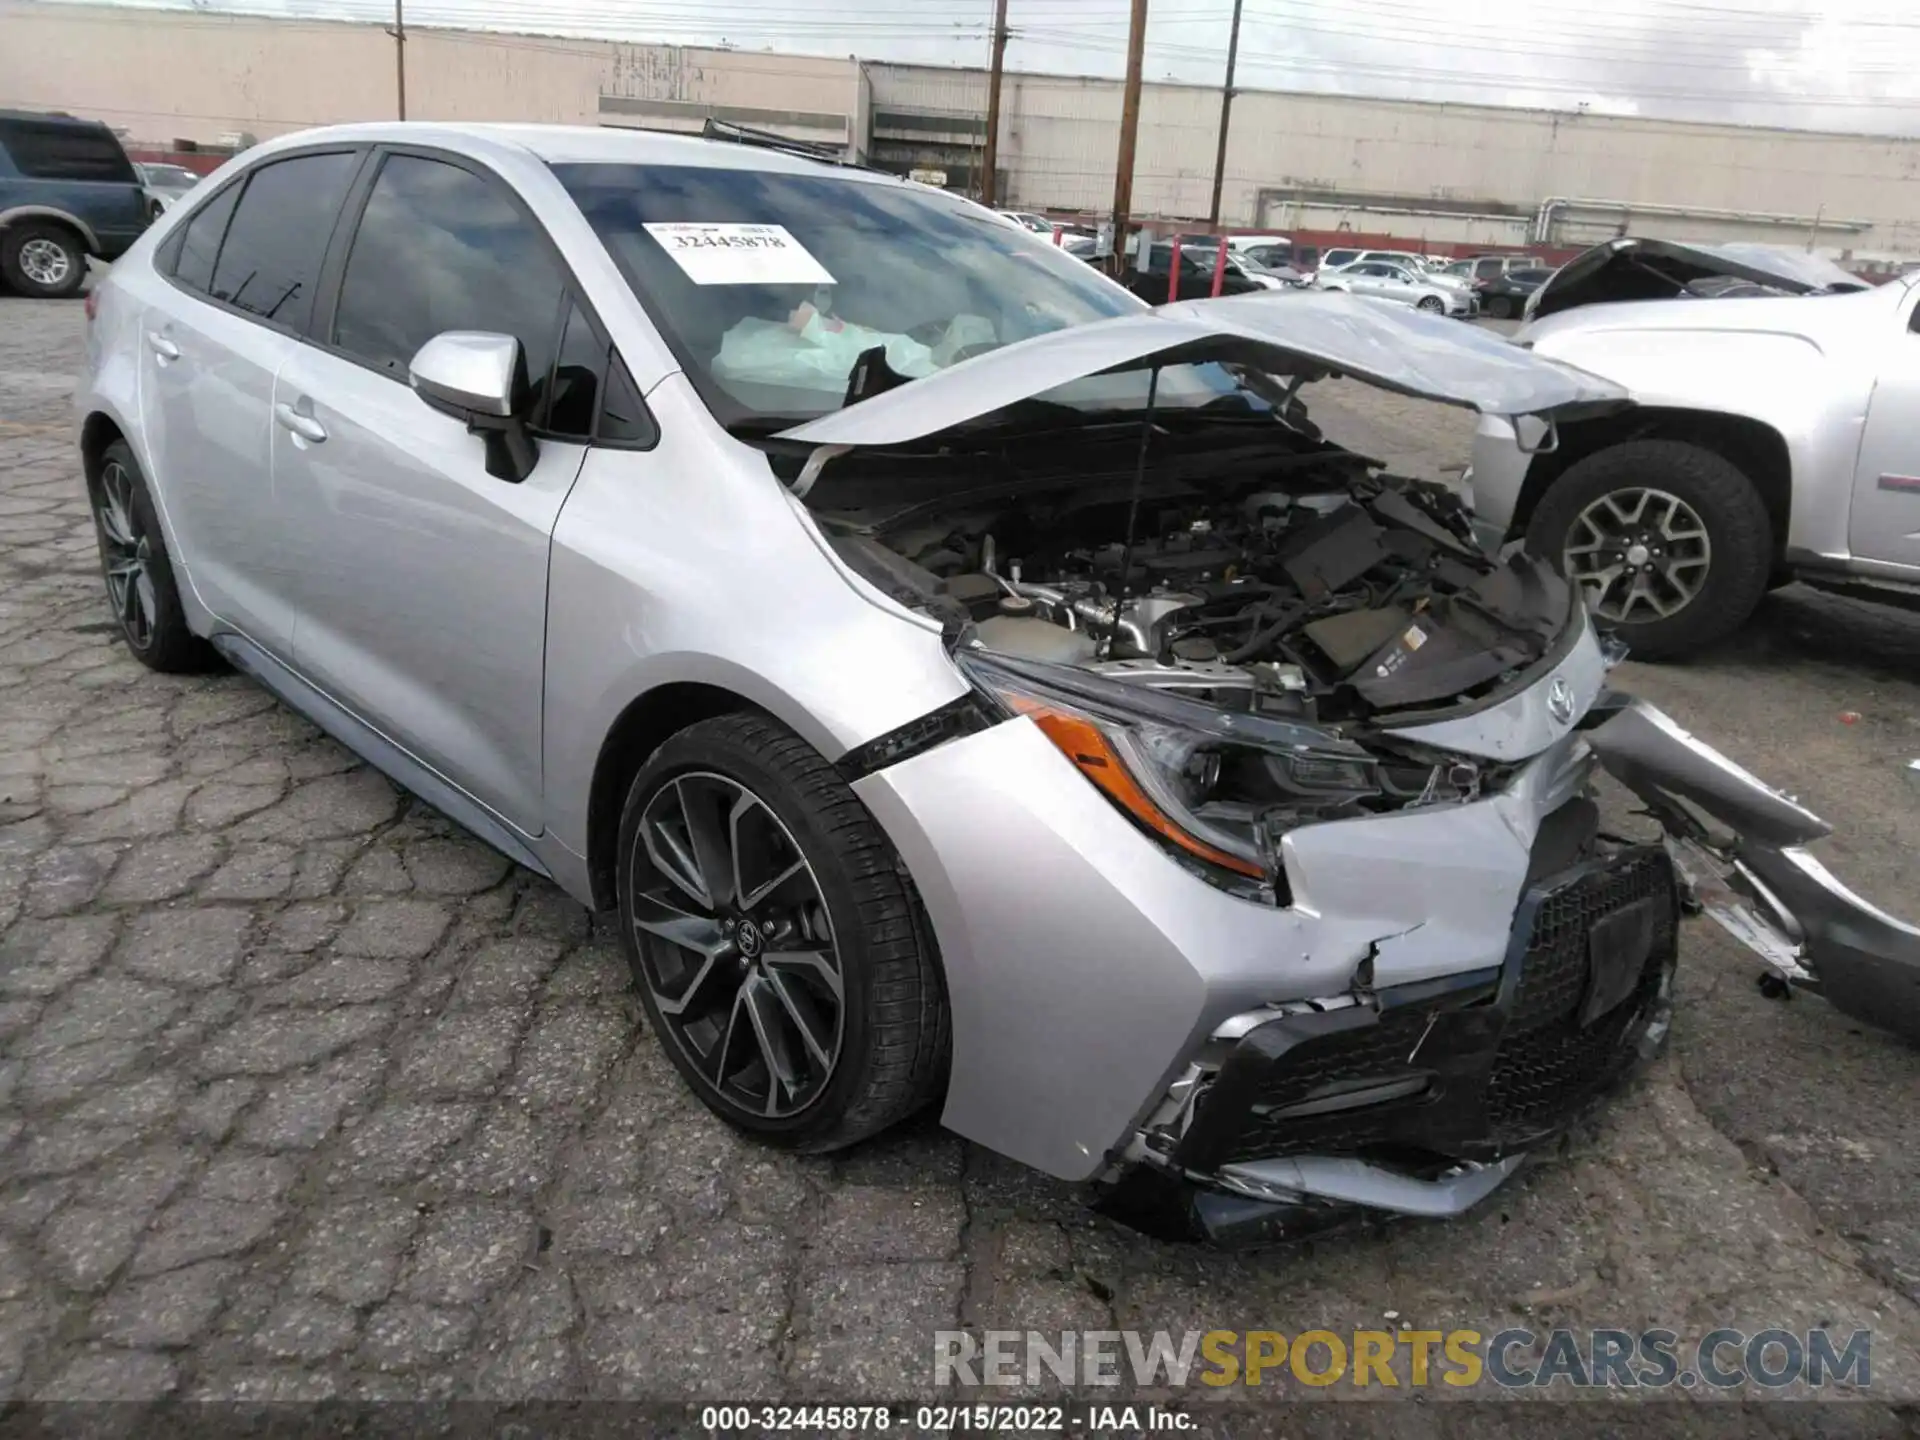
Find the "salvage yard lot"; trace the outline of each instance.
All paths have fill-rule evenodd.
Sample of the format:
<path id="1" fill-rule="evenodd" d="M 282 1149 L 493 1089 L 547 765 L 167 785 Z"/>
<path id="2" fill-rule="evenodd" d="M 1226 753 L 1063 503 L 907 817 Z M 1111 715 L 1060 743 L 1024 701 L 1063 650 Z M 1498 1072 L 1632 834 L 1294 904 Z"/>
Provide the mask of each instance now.
<path id="1" fill-rule="evenodd" d="M 1872 1329 L 1874 1394 L 1920 1401 L 1920 1053 L 1839 1018 L 1815 999 L 1763 1000 L 1752 964 L 1700 920 L 1688 923 L 1672 1056 L 1620 1103 L 1464 1222 L 1362 1231 L 1288 1250 L 1229 1256 L 1151 1242 L 1088 1216 L 1074 1191 L 953 1139 L 928 1120 L 837 1159 L 792 1159 L 743 1144 L 696 1105 L 643 1029 L 611 928 L 406 797 L 241 677 L 163 678 L 139 668 L 113 637 L 68 423 L 84 323 L 81 304 L 0 299 L 0 1399 L 27 1396 L 910 1398 L 928 1391 L 936 1329 L 1535 1329 Z M 1624 667 L 1630 685 L 1837 825 L 1824 857 L 1872 901 L 1919 914 L 1920 621 L 1791 590 L 1771 599 L 1745 636 L 1689 667 Z M 1457 415 L 1341 384 L 1314 411 L 1342 442 L 1428 474 L 1464 464 L 1470 422 Z M 1856 1411 L 1861 1434 L 1897 1430 L 1894 1416 Z M 1316 1393 L 1269 1381 L 1259 1399 Z"/>

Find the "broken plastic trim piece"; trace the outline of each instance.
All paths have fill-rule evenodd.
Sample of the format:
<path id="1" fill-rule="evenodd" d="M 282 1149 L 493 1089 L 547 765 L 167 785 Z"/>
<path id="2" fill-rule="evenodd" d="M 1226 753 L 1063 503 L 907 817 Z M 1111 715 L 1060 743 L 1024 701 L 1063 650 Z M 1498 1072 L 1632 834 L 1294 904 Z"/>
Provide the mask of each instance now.
<path id="1" fill-rule="evenodd" d="M 1555 453 L 1559 448 L 1560 439 L 1557 422 L 1552 417 L 1516 416 L 1513 422 L 1513 431 L 1517 447 L 1522 453 L 1531 456 Z M 1538 437 L 1530 440 L 1526 437 L 1529 420 L 1541 427 Z"/>
<path id="2" fill-rule="evenodd" d="M 1334 1156 L 1303 1156 L 1224 1165 L 1218 1173 L 1221 1184 L 1250 1198 L 1287 1204 L 1308 1197 L 1412 1216 L 1442 1218 L 1460 1215 L 1497 1188 L 1525 1161 L 1524 1152 L 1485 1165 L 1466 1165 L 1441 1178 L 1427 1181 L 1355 1158 Z"/>
<path id="3" fill-rule="evenodd" d="M 791 488 L 796 499 L 804 500 L 815 484 L 827 463 L 850 450 L 853 446 L 841 444 L 823 444 L 814 448 L 809 454 Z"/>
<path id="4" fill-rule="evenodd" d="M 1706 914 L 1789 983 L 1818 989 L 1813 973 L 1803 963 L 1803 937 L 1789 932 L 1786 925 L 1799 926 L 1777 901 L 1763 908 L 1744 897 L 1737 888 L 1742 880 L 1753 883 L 1736 862 L 1728 861 L 1697 840 L 1667 835 L 1665 845 L 1680 880 Z M 1773 897 L 1761 887 L 1757 887 L 1768 901 Z"/>
<path id="5" fill-rule="evenodd" d="M 1661 712 L 1639 700 L 1628 700 L 1586 735 L 1601 765 L 1641 798 L 1668 833 L 1668 854 L 1707 913 L 1790 982 L 1807 985 L 1845 1015 L 1920 1043 L 1920 930 L 1877 909 L 1849 890 L 1802 846 L 1830 832 L 1825 822 L 1693 737 Z M 1732 833 L 1729 843 L 1714 842 L 1686 807 L 1691 805 Z"/>

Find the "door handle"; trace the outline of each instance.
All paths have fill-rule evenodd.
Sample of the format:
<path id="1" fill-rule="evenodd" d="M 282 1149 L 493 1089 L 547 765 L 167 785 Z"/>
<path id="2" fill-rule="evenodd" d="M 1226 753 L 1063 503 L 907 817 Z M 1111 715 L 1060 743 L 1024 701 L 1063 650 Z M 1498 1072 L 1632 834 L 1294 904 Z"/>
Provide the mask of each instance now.
<path id="1" fill-rule="evenodd" d="M 312 443 L 322 443 L 327 437 L 327 429 L 312 416 L 299 413 L 291 404 L 280 402 L 273 407 L 276 422 L 295 435 Z"/>
<path id="2" fill-rule="evenodd" d="M 163 362 L 179 358 L 180 352 L 176 344 L 158 332 L 149 332 L 147 336 L 148 346 Z"/>

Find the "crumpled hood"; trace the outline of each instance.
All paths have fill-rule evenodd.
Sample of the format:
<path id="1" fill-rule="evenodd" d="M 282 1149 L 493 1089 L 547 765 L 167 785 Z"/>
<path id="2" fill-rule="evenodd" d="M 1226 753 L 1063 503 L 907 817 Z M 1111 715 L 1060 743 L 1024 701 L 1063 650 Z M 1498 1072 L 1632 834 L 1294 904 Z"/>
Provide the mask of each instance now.
<path id="1" fill-rule="evenodd" d="M 1602 303 L 1677 298 L 1692 284 L 1709 279 L 1743 280 L 1795 295 L 1824 291 L 1861 290 L 1870 287 L 1829 260 L 1803 251 L 1752 243 L 1699 246 L 1661 240 L 1621 237 L 1599 244 L 1564 264 L 1528 302 L 1527 317 L 1542 317 L 1580 306 Z"/>
<path id="2" fill-rule="evenodd" d="M 779 439 L 821 445 L 857 446 L 899 444 L 918 440 L 1084 377 L 1105 371 L 1208 361 L 1237 362 L 1278 374 L 1353 377 L 1395 392 L 1499 415 L 1569 416 L 1617 408 L 1629 403 L 1625 389 L 1596 375 L 1522 349 L 1491 333 L 1398 305 L 1345 294 L 1301 291 L 1188 301 L 1057 331 L 993 350 L 780 433 Z"/>

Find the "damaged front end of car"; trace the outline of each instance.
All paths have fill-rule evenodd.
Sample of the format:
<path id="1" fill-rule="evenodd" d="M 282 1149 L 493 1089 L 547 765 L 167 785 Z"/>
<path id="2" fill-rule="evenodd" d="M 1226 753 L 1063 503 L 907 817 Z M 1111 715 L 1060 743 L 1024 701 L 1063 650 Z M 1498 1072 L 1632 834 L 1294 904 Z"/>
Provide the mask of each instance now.
<path id="1" fill-rule="evenodd" d="M 1307 1234 L 1366 1212 L 1439 1217 L 1463 1212 L 1664 1045 L 1686 892 L 1801 984 L 1837 964 L 1823 988 L 1842 1007 L 1920 979 L 1910 931 L 1847 896 L 1799 847 L 1825 827 L 1648 709 L 1605 690 L 1612 659 L 1578 596 L 1546 561 L 1481 553 L 1462 507 L 1445 487 L 1397 475 L 1324 439 L 1298 401 L 1303 382 L 1336 373 L 1457 406 L 1554 418 L 1625 403 L 1609 383 L 1494 340 L 1338 295 L 1260 306 L 1208 301 L 1079 328 L 962 363 L 791 431 L 796 489 L 840 564 L 891 600 L 939 620 L 972 691 L 966 723 L 931 728 L 860 769 L 855 786 L 904 853 L 939 937 L 954 1017 L 949 1127 L 1059 1177 L 1097 1182 L 1103 1208 L 1153 1233 L 1235 1243 Z M 1222 364 L 1263 404 L 1154 408 L 1161 366 Z M 1668 832 L 1664 849 L 1605 835 L 1591 788 L 1603 765 L 1640 794 Z M 1078 376 L 1156 371 L 1131 411 L 1034 402 Z"/>

